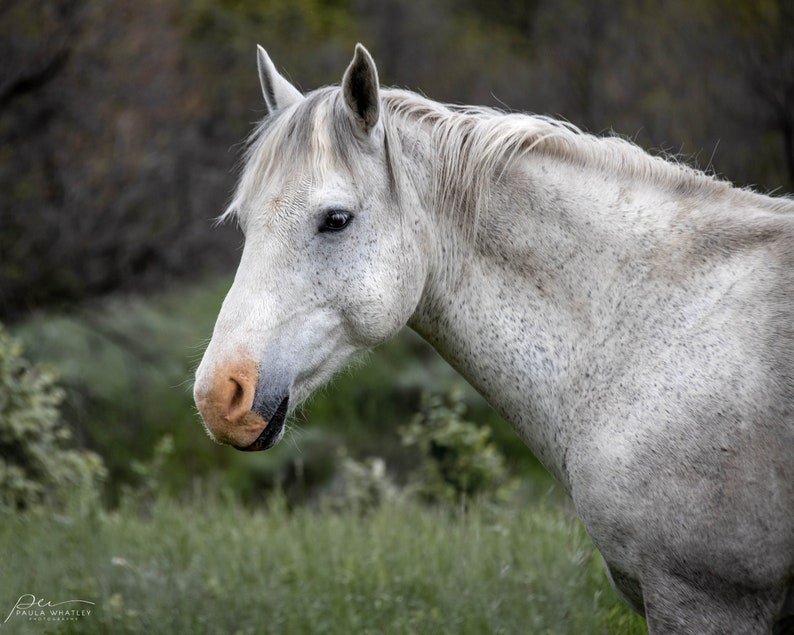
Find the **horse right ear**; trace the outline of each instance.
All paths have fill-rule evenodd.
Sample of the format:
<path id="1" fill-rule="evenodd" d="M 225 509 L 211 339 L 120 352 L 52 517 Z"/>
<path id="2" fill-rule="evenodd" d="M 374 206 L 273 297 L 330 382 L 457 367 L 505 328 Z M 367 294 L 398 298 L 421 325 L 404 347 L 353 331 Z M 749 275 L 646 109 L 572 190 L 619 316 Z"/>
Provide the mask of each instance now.
<path id="1" fill-rule="evenodd" d="M 378 124 L 380 107 L 379 84 L 376 66 L 371 56 L 364 46 L 360 44 L 356 45 L 354 57 L 347 69 L 342 80 L 342 90 L 345 103 L 353 119 L 365 135 L 369 135 Z"/>
<path id="2" fill-rule="evenodd" d="M 258 53 L 257 58 L 258 72 L 262 91 L 269 114 L 298 102 L 303 99 L 303 95 L 277 71 L 273 63 L 266 52 L 261 46 L 257 46 Z"/>

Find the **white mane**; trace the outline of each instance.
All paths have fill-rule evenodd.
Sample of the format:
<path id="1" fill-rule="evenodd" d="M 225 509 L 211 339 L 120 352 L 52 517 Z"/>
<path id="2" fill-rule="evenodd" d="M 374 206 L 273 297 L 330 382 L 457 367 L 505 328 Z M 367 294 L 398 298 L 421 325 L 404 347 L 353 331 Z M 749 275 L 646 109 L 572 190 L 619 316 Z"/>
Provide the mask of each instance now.
<path id="1" fill-rule="evenodd" d="M 726 193 L 732 190 L 739 196 L 757 196 L 674 160 L 651 155 L 632 142 L 616 136 L 599 137 L 583 132 L 571 123 L 542 116 L 506 112 L 484 107 L 445 105 L 405 90 L 381 89 L 382 119 L 387 143 L 387 161 L 393 176 L 405 173 L 404 162 L 410 161 L 403 140 L 410 136 L 410 127 L 423 127 L 428 131 L 431 142 L 429 159 L 436 168 L 434 176 L 434 207 L 439 213 L 460 215 L 460 224 L 474 228 L 490 194 L 490 187 L 516 159 L 534 152 L 543 153 L 583 167 L 593 167 L 631 179 L 652 183 L 679 193 Z M 232 201 L 221 220 L 241 213 L 269 178 L 284 177 L 284 170 L 322 174 L 342 162 L 353 171 L 362 164 L 355 133 L 345 113 L 338 87 L 327 87 L 310 93 L 299 103 L 264 119 L 251 135 L 240 181 Z M 776 207 L 791 208 L 790 199 L 760 199 Z"/>
<path id="2" fill-rule="evenodd" d="M 432 141 L 433 163 L 437 166 L 436 209 L 465 215 L 462 223 L 475 224 L 489 196 L 490 186 L 516 160 L 533 152 L 542 153 L 584 167 L 592 166 L 627 178 L 649 182 L 680 192 L 693 192 L 701 189 L 727 191 L 732 185 L 676 161 L 651 155 L 632 142 L 616 136 L 598 137 L 584 132 L 571 123 L 543 116 L 504 112 L 484 107 L 444 105 L 427 99 L 408 91 L 383 90 L 383 102 L 389 115 L 384 120 L 396 129 L 409 124 L 429 126 Z"/>

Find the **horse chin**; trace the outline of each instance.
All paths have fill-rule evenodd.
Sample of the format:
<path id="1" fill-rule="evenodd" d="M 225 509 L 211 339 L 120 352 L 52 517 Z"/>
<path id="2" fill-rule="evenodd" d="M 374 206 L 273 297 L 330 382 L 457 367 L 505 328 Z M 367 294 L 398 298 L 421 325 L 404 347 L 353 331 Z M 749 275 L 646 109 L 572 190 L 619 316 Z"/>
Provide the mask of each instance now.
<path id="1" fill-rule="evenodd" d="M 289 406 L 289 396 L 287 395 L 282 400 L 277 408 L 270 418 L 267 424 L 254 442 L 247 446 L 243 447 L 236 447 L 237 450 L 249 452 L 266 450 L 271 448 L 277 444 L 284 435 L 286 417 Z"/>

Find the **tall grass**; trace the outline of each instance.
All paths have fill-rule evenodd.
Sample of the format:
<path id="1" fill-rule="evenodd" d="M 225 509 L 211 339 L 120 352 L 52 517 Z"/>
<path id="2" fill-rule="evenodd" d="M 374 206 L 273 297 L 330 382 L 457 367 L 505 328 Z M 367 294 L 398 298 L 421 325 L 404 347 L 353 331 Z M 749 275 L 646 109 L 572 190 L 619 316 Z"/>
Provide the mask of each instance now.
<path id="1" fill-rule="evenodd" d="M 643 621 L 620 604 L 604 577 L 599 557 L 572 513 L 559 506 L 537 505 L 521 509 L 495 509 L 477 506 L 454 512 L 424 508 L 402 500 L 367 513 L 314 511 L 304 508 L 290 512 L 278 497 L 266 509 L 255 511 L 216 496 L 197 495 L 189 504 L 162 498 L 142 515 L 133 505 L 76 519 L 22 516 L 3 519 L 0 539 L 5 549 L 0 591 L 0 619 L 4 619 L 20 595 L 29 593 L 52 602 L 78 598 L 95 602 L 90 615 L 71 622 L 34 622 L 13 614 L 0 632 L 253 634 L 482 633 L 645 633 Z"/>
<path id="2" fill-rule="evenodd" d="M 384 456 L 390 472 L 406 458 L 396 430 L 415 413 L 423 388 L 443 393 L 459 378 L 416 336 L 405 335 L 375 351 L 366 367 L 354 367 L 307 405 L 289 438 L 268 454 L 245 455 L 211 444 L 201 432 L 190 394 L 190 380 L 228 281 L 148 300 L 124 297 L 68 315 L 41 316 L 15 329 L 33 358 L 57 366 L 67 393 L 65 415 L 80 441 L 102 453 L 122 501 L 112 512 L 83 503 L 60 515 L 42 512 L 0 516 L 0 621 L 0 634 L 13 633 L 345 634 L 372 633 L 644 633 L 644 623 L 621 605 L 606 581 L 597 554 L 578 521 L 558 497 L 542 496 L 551 482 L 513 432 L 480 401 L 469 401 L 473 421 L 489 421 L 515 472 L 527 474 L 523 504 L 501 509 L 474 505 L 455 511 L 426 508 L 400 498 L 366 513 L 297 505 L 288 478 L 316 485 L 303 499 L 314 500 L 324 486 L 321 476 L 336 474 L 341 456 Z M 32 621 L 12 611 L 17 599 L 30 593 L 46 604 L 78 599 L 94 602 L 90 615 L 71 621 Z M 290 493 L 290 500 L 267 497 L 274 484 Z M 210 482 L 234 494 L 234 499 L 211 491 Z M 255 509 L 239 500 L 272 502 Z M 205 490 L 184 497 L 192 484 Z M 149 459 L 153 447 L 170 449 Z M 150 468 L 135 471 L 143 459 Z"/>

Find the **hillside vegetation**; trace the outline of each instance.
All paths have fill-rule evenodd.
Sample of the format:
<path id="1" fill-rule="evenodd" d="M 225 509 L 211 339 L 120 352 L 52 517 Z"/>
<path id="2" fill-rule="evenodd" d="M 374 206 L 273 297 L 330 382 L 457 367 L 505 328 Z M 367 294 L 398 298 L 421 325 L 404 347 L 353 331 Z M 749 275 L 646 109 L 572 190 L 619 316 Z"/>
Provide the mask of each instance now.
<path id="1" fill-rule="evenodd" d="M 515 434 L 426 343 L 409 331 L 352 364 L 292 417 L 286 439 L 269 453 L 243 454 L 212 443 L 204 432 L 192 398 L 192 374 L 202 355 L 219 306 L 231 281 L 221 279 L 145 299 L 139 296 L 117 297 L 111 302 L 94 303 L 68 313 L 43 313 L 12 330 L 21 341 L 26 356 L 55 368 L 65 394 L 61 411 L 79 444 L 100 454 L 108 470 L 108 494 L 112 502 L 123 485 L 135 485 L 140 479 L 138 463 L 147 461 L 162 438 L 172 439 L 168 455 L 162 458 L 161 485 L 175 494 L 191 486 L 194 480 L 210 479 L 232 486 L 243 499 L 260 499 L 277 486 L 298 499 L 311 496 L 313 490 L 329 482 L 342 456 L 382 458 L 399 481 L 419 462 L 419 454 L 401 443 L 399 431 L 419 409 L 422 393 L 444 395 L 454 388 L 460 389 L 470 418 L 491 428 L 513 471 L 537 475 L 537 492 L 550 487 L 549 478 Z"/>

